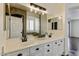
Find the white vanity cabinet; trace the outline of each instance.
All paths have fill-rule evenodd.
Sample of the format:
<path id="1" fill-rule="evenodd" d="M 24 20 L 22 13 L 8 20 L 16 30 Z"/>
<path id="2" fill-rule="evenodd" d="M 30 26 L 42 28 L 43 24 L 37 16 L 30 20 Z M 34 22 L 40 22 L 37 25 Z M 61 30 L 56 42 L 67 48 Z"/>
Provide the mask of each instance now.
<path id="1" fill-rule="evenodd" d="M 27 48 L 17 51 L 10 53 L 5 54 L 5 56 L 62 56 L 64 52 L 64 39 L 60 39 L 46 43 L 34 46 Z"/>
<path id="2" fill-rule="evenodd" d="M 44 49 L 43 45 L 39 45 L 31 47 L 29 49 L 30 54 L 29 52 L 30 56 L 43 56 Z"/>
<path id="3" fill-rule="evenodd" d="M 29 48 L 25 48 L 27 49 L 24 49 L 17 51 L 5 54 L 5 56 L 29 56 Z"/>

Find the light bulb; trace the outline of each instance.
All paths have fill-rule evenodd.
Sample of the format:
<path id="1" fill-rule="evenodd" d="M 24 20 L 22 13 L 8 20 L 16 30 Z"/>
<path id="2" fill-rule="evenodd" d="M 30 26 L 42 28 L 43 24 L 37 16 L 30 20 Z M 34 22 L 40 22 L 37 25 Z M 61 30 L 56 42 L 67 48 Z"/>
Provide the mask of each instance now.
<path id="1" fill-rule="evenodd" d="M 35 12 L 36 13 L 37 13 L 36 9 Z"/>
<path id="2" fill-rule="evenodd" d="M 62 19 L 62 16 L 59 16 L 59 19 Z"/>
<path id="3" fill-rule="evenodd" d="M 33 10 L 31 7 L 30 9 L 31 13 Z"/>
<path id="4" fill-rule="evenodd" d="M 42 14 L 43 15 L 44 15 L 43 11 Z"/>

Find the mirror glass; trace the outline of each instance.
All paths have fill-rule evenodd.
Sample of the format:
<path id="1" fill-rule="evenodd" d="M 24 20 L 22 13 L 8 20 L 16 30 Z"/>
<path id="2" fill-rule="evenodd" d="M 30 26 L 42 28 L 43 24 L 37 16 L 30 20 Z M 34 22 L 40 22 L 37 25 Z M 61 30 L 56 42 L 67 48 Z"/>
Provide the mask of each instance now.
<path id="1" fill-rule="evenodd" d="M 7 19 L 9 26 L 8 24 L 9 30 L 9 37 L 12 38 L 17 38 L 22 37 L 22 33 L 21 35 L 22 29 L 22 18 L 11 16 L 11 19 L 9 21 L 9 16 L 6 16 L 6 21 Z"/>
<path id="2" fill-rule="evenodd" d="M 39 33 L 40 28 L 39 30 L 40 23 L 39 19 L 40 21 L 39 17 L 38 17 L 34 15 L 28 15 L 27 22 L 27 33 Z"/>
<path id="3" fill-rule="evenodd" d="M 30 32 L 35 32 L 39 33 L 39 18 L 33 17 L 34 16 L 29 16 L 28 20 L 27 21 L 27 31 Z"/>

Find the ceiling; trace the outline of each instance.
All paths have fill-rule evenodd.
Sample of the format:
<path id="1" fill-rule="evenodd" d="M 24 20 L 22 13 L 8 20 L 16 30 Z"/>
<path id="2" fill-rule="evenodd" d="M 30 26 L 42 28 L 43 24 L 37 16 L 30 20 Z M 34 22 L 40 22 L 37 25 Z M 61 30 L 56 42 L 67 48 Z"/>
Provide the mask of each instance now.
<path id="1" fill-rule="evenodd" d="M 48 16 L 56 16 L 56 15 L 61 13 L 64 9 L 64 4 L 62 3 L 34 3 L 36 4 L 46 8 L 48 12 Z"/>

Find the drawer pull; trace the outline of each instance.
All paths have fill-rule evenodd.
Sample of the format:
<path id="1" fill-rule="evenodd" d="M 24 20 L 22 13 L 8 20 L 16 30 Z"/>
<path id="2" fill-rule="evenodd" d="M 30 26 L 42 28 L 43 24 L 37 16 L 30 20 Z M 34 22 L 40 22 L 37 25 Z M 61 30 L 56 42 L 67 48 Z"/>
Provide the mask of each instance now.
<path id="1" fill-rule="evenodd" d="M 62 39 L 61 42 L 63 42 Z"/>
<path id="2" fill-rule="evenodd" d="M 51 46 L 49 44 L 46 46 Z"/>
<path id="3" fill-rule="evenodd" d="M 60 44 L 57 45 L 60 46 Z"/>
<path id="4" fill-rule="evenodd" d="M 39 50 L 39 48 L 36 48 L 36 50 Z"/>
<path id="5" fill-rule="evenodd" d="M 16 56 L 22 56 L 22 53 L 20 53 Z"/>
<path id="6" fill-rule="evenodd" d="M 57 44 L 57 42 L 54 43 Z"/>
<path id="7" fill-rule="evenodd" d="M 50 50 L 47 50 L 47 52 L 50 52 Z"/>

